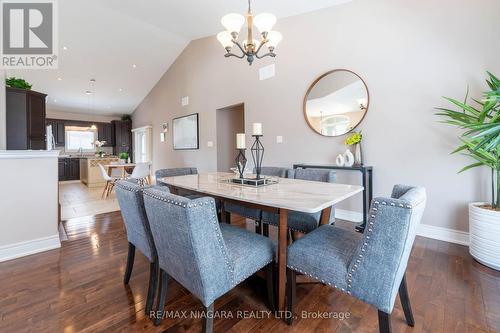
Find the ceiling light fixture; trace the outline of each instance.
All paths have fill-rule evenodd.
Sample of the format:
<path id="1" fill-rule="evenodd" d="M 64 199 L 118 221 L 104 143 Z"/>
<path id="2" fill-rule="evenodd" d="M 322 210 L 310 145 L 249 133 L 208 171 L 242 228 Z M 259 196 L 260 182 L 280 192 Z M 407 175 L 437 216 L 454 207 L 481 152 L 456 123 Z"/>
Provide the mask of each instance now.
<path id="1" fill-rule="evenodd" d="M 66 51 L 69 49 L 65 46 L 63 46 L 63 50 Z"/>
<path id="2" fill-rule="evenodd" d="M 124 90 L 121 88 L 119 88 L 118 91 L 121 92 Z"/>
<path id="3" fill-rule="evenodd" d="M 236 57 L 240 59 L 246 58 L 250 66 L 255 58 L 260 59 L 268 56 L 275 57 L 276 55 L 274 51 L 279 43 L 283 38 L 281 33 L 272 30 L 277 20 L 274 15 L 267 13 L 260 14 L 254 17 L 251 11 L 251 0 L 248 0 L 248 12 L 246 16 L 247 26 L 247 39 L 242 42 L 242 46 L 238 41 L 238 36 L 241 29 L 245 22 L 245 17 L 239 14 L 233 13 L 225 15 L 221 20 L 221 24 L 226 28 L 226 31 L 221 32 L 216 36 L 219 41 L 226 50 L 225 57 Z M 254 25 L 260 31 L 261 39 L 259 43 L 253 36 L 253 29 Z M 231 52 L 234 44 L 242 51 L 242 55 L 237 55 Z M 267 46 L 268 52 L 262 55 L 258 55 L 263 45 Z"/>
<path id="4" fill-rule="evenodd" d="M 57 78 L 58 81 L 62 81 L 62 78 L 60 77 Z"/>
<path id="5" fill-rule="evenodd" d="M 92 91 L 89 91 L 89 90 L 85 92 L 87 95 L 91 95 L 92 93 Z"/>
<path id="6" fill-rule="evenodd" d="M 135 64 L 133 64 L 132 67 L 135 68 L 138 66 Z"/>

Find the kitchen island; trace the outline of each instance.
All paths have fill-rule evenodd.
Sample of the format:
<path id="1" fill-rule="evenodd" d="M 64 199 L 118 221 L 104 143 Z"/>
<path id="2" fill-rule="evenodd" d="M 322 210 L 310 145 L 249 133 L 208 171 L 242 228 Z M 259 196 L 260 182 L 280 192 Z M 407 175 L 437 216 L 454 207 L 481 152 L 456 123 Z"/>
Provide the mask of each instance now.
<path id="1" fill-rule="evenodd" d="M 106 156 L 102 157 L 82 157 L 80 160 L 80 181 L 89 187 L 100 187 L 104 186 L 106 182 L 102 176 L 100 171 L 99 164 L 105 165 L 119 162 L 119 158 L 115 156 Z"/>

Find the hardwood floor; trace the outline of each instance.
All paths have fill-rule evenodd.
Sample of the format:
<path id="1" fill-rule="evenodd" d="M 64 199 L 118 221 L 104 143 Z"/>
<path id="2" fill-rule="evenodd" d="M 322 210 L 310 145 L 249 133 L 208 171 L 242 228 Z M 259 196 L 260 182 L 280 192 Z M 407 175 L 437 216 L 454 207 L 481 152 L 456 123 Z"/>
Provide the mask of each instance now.
<path id="1" fill-rule="evenodd" d="M 182 311 L 201 311 L 201 304 L 176 282 L 169 283 L 166 311 L 176 311 L 158 327 L 154 326 L 144 313 L 149 267 L 145 258 L 138 251 L 129 287 L 122 282 L 127 254 L 127 241 L 120 213 L 114 212 L 92 217 L 73 219 L 65 222 L 69 240 L 59 249 L 6 262 L 0 264 L 0 332 L 201 332 L 201 319 L 182 318 Z M 407 272 L 407 281 L 416 323 L 414 328 L 407 327 L 398 298 L 392 317 L 393 332 L 500 332 L 500 273 L 486 268 L 472 260 L 466 247 L 419 237 L 416 241 Z M 378 332 L 377 310 L 347 295 L 319 284 L 299 284 L 297 290 L 296 319 L 292 328 L 274 317 L 240 319 L 237 311 L 266 311 L 264 283 L 258 278 L 251 278 L 217 301 L 215 309 L 220 314 L 232 310 L 233 318 L 215 319 L 214 332 Z M 307 311 L 312 318 L 323 312 L 332 315 L 350 314 L 345 320 L 335 319 L 300 318 L 302 311 Z M 244 224 L 243 219 L 235 219 L 235 223 Z M 254 227 L 248 222 L 247 228 Z"/>

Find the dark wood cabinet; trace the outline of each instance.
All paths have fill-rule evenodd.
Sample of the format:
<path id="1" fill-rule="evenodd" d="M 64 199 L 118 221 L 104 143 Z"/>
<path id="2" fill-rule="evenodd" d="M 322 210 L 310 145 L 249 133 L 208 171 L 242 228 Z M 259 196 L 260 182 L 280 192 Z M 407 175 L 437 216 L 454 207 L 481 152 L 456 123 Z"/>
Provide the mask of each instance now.
<path id="1" fill-rule="evenodd" d="M 67 180 L 66 169 L 66 162 L 67 158 L 59 158 L 58 161 L 58 180 L 61 181 Z"/>
<path id="2" fill-rule="evenodd" d="M 80 158 L 59 158 L 58 163 L 58 170 L 59 176 L 58 174 L 59 181 L 74 180 L 80 180 Z"/>
<path id="3" fill-rule="evenodd" d="M 113 124 L 109 123 L 97 123 L 96 125 L 98 129 L 98 140 L 101 141 L 105 141 L 107 142 L 103 145 L 106 147 L 113 147 L 115 144 L 115 133 Z"/>
<path id="4" fill-rule="evenodd" d="M 56 146 L 64 146 L 65 144 L 65 122 L 61 120 L 55 120 L 56 135 L 55 138 Z"/>
<path id="5" fill-rule="evenodd" d="M 46 121 L 46 126 L 51 125 L 52 129 L 52 133 L 54 140 L 56 146 L 64 146 L 65 144 L 65 124 L 64 120 L 48 119 Z"/>
<path id="6" fill-rule="evenodd" d="M 28 90 L 6 87 L 6 118 L 7 150 L 24 150 L 31 149 L 35 150 L 46 149 L 46 94 Z"/>
<path id="7" fill-rule="evenodd" d="M 114 126 L 115 134 L 115 144 L 113 149 L 114 155 L 118 155 L 123 152 L 129 153 L 129 156 L 132 160 L 132 122 L 129 120 L 123 121 L 111 121 Z"/>

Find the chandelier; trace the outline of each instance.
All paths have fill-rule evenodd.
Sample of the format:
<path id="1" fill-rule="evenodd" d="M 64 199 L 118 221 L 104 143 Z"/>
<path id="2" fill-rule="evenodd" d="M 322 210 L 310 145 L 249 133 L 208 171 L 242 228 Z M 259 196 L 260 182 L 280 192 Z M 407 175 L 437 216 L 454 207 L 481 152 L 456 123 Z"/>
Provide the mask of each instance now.
<path id="1" fill-rule="evenodd" d="M 221 32 L 216 36 L 226 51 L 225 57 L 236 57 L 240 59 L 246 58 L 250 66 L 256 58 L 260 59 L 268 56 L 272 57 L 276 56 L 275 52 L 276 47 L 283 37 L 281 33 L 272 30 L 277 20 L 274 15 L 267 13 L 260 14 L 254 17 L 251 11 L 251 5 L 250 0 L 248 2 L 248 12 L 246 16 L 246 20 L 244 16 L 236 13 L 227 14 L 221 20 L 222 25 L 226 28 L 226 31 Z M 238 42 L 238 37 L 241 29 L 246 21 L 247 22 L 247 38 L 242 43 Z M 260 42 L 253 38 L 253 29 L 254 25 L 259 30 L 261 37 Z M 243 54 L 239 55 L 232 53 L 232 49 L 235 44 Z M 267 47 L 268 52 L 263 54 L 258 54 L 264 46 Z"/>

